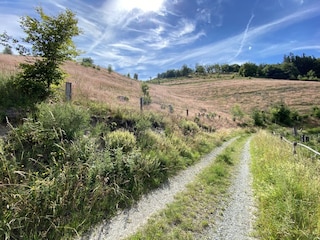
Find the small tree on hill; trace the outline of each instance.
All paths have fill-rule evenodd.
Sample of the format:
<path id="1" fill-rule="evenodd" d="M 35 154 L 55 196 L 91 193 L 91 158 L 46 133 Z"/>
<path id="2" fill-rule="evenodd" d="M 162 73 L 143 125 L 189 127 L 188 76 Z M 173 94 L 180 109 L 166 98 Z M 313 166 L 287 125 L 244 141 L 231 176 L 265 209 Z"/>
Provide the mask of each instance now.
<path id="1" fill-rule="evenodd" d="M 73 12 L 69 10 L 52 17 L 45 14 L 41 8 L 36 8 L 36 12 L 39 14 L 38 18 L 28 16 L 22 17 L 20 23 L 22 28 L 26 35 L 26 37 L 21 39 L 20 41 L 9 36 L 5 33 L 0 36 L 0 40 L 1 44 L 7 46 L 16 45 L 16 50 L 22 55 L 31 55 L 41 58 L 36 58 L 32 64 L 24 63 L 20 65 L 22 71 L 18 76 L 16 80 L 16 84 L 20 89 L 22 94 L 25 94 L 33 98 L 33 101 L 37 102 L 46 99 L 50 94 L 50 88 L 51 84 L 59 84 L 64 78 L 64 74 L 60 67 L 62 63 L 77 56 L 79 54 L 72 40 L 73 37 L 79 35 L 80 31 L 77 25 L 78 22 Z M 31 50 L 24 46 L 31 45 Z M 22 41 L 24 45 L 20 44 Z"/>
<path id="2" fill-rule="evenodd" d="M 9 46 L 5 46 L 4 51 L 3 49 L 3 54 L 13 55 L 12 54 L 12 50 Z"/>
<path id="3" fill-rule="evenodd" d="M 151 98 L 149 92 L 149 88 L 148 84 L 144 82 L 143 84 L 142 82 L 141 88 L 144 95 L 143 100 L 144 104 L 147 105 L 151 103 Z"/>
<path id="4" fill-rule="evenodd" d="M 108 66 L 108 73 L 112 73 L 113 72 L 112 65 L 110 63 Z"/>
<path id="5" fill-rule="evenodd" d="M 94 62 L 92 58 L 88 57 L 89 58 L 84 58 L 82 59 L 82 63 L 81 63 L 83 66 L 92 67 L 94 66 Z"/>

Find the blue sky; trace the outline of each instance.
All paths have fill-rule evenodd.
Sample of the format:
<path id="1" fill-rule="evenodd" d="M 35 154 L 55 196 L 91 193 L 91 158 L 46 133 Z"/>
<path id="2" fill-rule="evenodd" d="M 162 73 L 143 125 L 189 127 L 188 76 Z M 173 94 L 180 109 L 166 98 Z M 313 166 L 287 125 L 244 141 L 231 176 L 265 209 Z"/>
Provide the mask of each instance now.
<path id="1" fill-rule="evenodd" d="M 282 61 L 283 55 L 292 52 L 297 55 L 304 53 L 320 58 L 320 0 L 152 0 L 97 0 L 93 1 L 85 0 L 0 0 L 0 32 L 6 31 L 10 35 L 17 37 L 24 36 L 19 25 L 19 18 L 26 15 L 35 16 L 35 7 L 41 6 L 48 15 L 55 15 L 67 8 L 76 13 L 83 34 L 74 40 L 78 48 L 86 53 L 79 57 L 91 57 L 96 64 L 106 68 L 110 63 L 114 70 L 122 74 L 131 74 L 138 73 L 140 79 L 147 79 L 167 70 L 180 68 L 184 63 L 193 68 L 197 64 L 227 64 L 250 62 L 259 63 L 277 63 Z"/>

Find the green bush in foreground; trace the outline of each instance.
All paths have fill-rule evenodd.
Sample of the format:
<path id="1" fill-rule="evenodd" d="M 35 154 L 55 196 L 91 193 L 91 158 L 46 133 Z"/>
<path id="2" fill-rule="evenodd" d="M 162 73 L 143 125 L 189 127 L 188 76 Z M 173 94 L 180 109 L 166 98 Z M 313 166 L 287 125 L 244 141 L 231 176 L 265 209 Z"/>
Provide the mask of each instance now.
<path id="1" fill-rule="evenodd" d="M 254 187 L 257 198 L 259 211 L 256 226 L 258 236 L 262 239 L 317 239 L 320 235 L 320 200 L 319 196 L 320 188 L 320 163 L 311 159 L 301 148 L 297 155 L 293 156 L 291 146 L 284 142 L 281 142 L 273 136 L 264 132 L 260 132 L 252 141 L 252 170 L 254 178 Z"/>

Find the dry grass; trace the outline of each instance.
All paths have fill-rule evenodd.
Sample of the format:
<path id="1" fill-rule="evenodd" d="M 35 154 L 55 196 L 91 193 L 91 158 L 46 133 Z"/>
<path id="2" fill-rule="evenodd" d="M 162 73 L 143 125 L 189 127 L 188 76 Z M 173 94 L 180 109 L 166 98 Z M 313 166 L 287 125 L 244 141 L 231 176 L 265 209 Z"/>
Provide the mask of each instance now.
<path id="1" fill-rule="evenodd" d="M 213 120 L 209 120 L 208 124 L 212 125 L 216 128 L 235 126 L 236 122 L 232 121 L 231 110 L 237 103 L 245 113 L 249 113 L 255 107 L 266 110 L 273 104 L 282 101 L 286 103 L 290 108 L 298 110 L 301 113 L 307 113 L 311 110 L 312 106 L 320 105 L 320 100 L 319 96 L 320 88 L 320 82 L 293 81 L 287 80 L 259 79 L 229 79 L 224 75 L 223 79 L 206 77 L 181 80 L 159 85 L 154 84 L 150 85 L 150 95 L 152 99 L 152 104 L 144 109 L 155 111 L 169 112 L 169 104 L 173 107 L 174 113 L 180 116 L 186 116 L 186 109 L 189 109 L 189 118 L 194 118 L 199 112 L 215 113 L 221 117 Z M 139 110 L 139 99 L 142 95 L 141 86 L 141 82 L 136 80 L 130 79 L 115 72 L 110 73 L 105 69 L 101 68 L 101 70 L 83 66 L 74 62 L 67 62 L 63 67 L 68 74 L 67 81 L 73 82 L 73 98 L 76 100 L 92 100 L 106 103 L 112 107 L 124 107 Z M 17 71 L 19 62 L 23 61 L 24 57 L 5 55 L 0 54 L 0 68 L 3 73 L 13 73 Z M 119 100 L 119 96 L 129 97 L 129 101 L 123 101 Z"/>

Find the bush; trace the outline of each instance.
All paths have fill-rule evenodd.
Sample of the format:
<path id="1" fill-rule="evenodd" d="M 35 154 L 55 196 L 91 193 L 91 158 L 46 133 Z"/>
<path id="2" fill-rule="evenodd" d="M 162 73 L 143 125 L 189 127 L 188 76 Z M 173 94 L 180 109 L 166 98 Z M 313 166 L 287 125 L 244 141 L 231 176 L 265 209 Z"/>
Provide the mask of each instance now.
<path id="1" fill-rule="evenodd" d="M 135 146 L 136 144 L 136 140 L 135 136 L 131 132 L 124 130 L 117 130 L 113 132 L 112 132 L 107 135 L 107 143 L 110 149 L 114 149 L 121 148 L 124 152 L 128 152 L 132 150 Z"/>
<path id="2" fill-rule="evenodd" d="M 180 128 L 181 128 L 184 135 L 193 135 L 199 132 L 200 130 L 199 126 L 194 122 L 186 120 L 184 120 L 180 122 Z"/>
<path id="3" fill-rule="evenodd" d="M 13 76 L 0 76 L 0 115 L 1 121 L 5 121 L 5 117 L 8 115 L 8 111 L 12 111 L 19 112 L 18 117 L 22 118 L 21 117 L 25 114 L 27 110 L 33 109 L 34 105 L 33 106 L 34 101 L 32 100 L 32 96 L 27 96 L 20 91 L 16 84 L 16 80 L 15 76 L 11 75 Z M 15 117 L 11 119 L 9 115 L 9 120 L 13 120 L 19 121 L 21 119 L 14 119 Z"/>
<path id="4" fill-rule="evenodd" d="M 299 120 L 299 116 L 297 112 L 295 111 L 291 111 L 289 107 L 285 104 L 284 103 L 280 103 L 273 106 L 270 111 L 271 115 L 271 118 L 272 122 L 282 125 L 287 126 L 292 126 L 293 123 Z"/>
<path id="5" fill-rule="evenodd" d="M 313 111 L 312 115 L 318 118 L 320 118 L 320 108 L 316 106 L 314 107 L 313 107 L 312 111 Z"/>
<path id="6" fill-rule="evenodd" d="M 254 122 L 254 125 L 257 126 L 264 126 L 265 122 L 265 116 L 264 112 L 257 109 L 254 109 L 252 112 L 251 116 Z"/>

